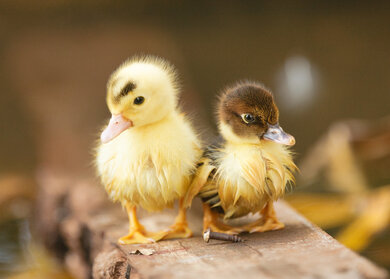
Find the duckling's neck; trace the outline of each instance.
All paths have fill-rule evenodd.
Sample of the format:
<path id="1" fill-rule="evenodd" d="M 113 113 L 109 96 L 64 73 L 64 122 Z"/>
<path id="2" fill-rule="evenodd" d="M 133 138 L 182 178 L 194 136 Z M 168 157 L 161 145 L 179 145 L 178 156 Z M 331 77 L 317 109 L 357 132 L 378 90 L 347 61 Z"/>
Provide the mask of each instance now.
<path id="1" fill-rule="evenodd" d="M 219 125 L 219 129 L 221 134 L 226 141 L 227 143 L 235 145 L 261 145 L 261 142 L 257 136 L 249 137 L 241 137 L 236 135 L 228 124 L 221 122 Z"/>

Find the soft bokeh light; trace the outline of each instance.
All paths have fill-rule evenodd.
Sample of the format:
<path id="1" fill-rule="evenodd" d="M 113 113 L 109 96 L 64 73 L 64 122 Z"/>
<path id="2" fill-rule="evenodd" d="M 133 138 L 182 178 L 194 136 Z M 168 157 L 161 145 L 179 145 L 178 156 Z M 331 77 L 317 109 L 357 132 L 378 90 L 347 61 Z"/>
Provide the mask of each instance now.
<path id="1" fill-rule="evenodd" d="M 292 56 L 287 59 L 277 76 L 278 86 L 276 94 L 280 95 L 281 104 L 287 109 L 294 110 L 301 110 L 312 104 L 318 93 L 318 74 L 308 58 L 301 56 Z"/>

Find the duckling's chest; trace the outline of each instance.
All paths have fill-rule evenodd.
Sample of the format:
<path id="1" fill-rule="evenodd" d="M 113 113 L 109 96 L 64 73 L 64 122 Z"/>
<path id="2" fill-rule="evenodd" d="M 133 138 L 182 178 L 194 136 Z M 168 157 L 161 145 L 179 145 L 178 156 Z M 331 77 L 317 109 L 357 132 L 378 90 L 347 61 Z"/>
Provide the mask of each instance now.
<path id="1" fill-rule="evenodd" d="M 134 182 L 147 174 L 150 176 L 150 171 L 155 171 L 157 167 L 162 167 L 167 164 L 167 159 L 169 151 L 160 147 L 155 143 L 143 141 L 136 140 L 133 136 L 125 132 L 111 143 L 100 146 L 98 157 L 100 174 L 111 176 L 117 182 L 123 181 L 124 182 L 131 183 L 134 179 Z"/>
<path id="2" fill-rule="evenodd" d="M 219 154 L 220 158 L 217 158 L 217 170 L 214 180 L 217 184 L 221 198 L 224 199 L 232 199 L 236 201 L 240 198 L 249 198 L 260 193 L 264 192 L 265 183 L 267 168 L 267 162 L 264 158 L 261 149 L 255 146 L 245 145 L 236 146 L 232 145 L 227 145 Z"/>
<path id="3" fill-rule="evenodd" d="M 98 151 L 97 160 L 98 172 L 107 191 L 112 199 L 121 201 L 125 200 L 150 210 L 159 210 L 172 204 L 174 200 L 184 195 L 195 167 L 197 156 L 195 148 L 195 143 L 190 138 L 176 137 L 172 134 L 160 135 L 138 134 L 128 130 L 109 143 L 101 145 Z"/>
<path id="4" fill-rule="evenodd" d="M 255 212 L 260 210 L 269 199 L 276 199 L 283 194 L 287 180 L 286 168 L 283 163 L 285 152 L 279 153 L 268 146 L 248 145 L 226 145 L 219 154 L 219 158 L 216 159 L 217 165 L 217 170 L 213 180 L 218 190 L 222 206 L 227 214 L 233 216 L 245 215 L 250 212 Z"/>

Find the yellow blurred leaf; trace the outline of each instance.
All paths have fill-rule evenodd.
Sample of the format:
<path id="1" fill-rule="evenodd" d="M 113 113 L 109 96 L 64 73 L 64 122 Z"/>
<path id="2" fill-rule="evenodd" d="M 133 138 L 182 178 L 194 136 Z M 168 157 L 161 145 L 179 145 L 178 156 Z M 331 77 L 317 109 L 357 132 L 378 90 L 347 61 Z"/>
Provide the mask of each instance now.
<path id="1" fill-rule="evenodd" d="M 30 266 L 26 271 L 14 274 L 8 277 L 8 279 L 69 279 L 73 279 L 73 277 L 68 274 L 43 248 L 35 245 L 31 245 L 30 250 L 32 263 L 27 265 Z"/>
<path id="2" fill-rule="evenodd" d="M 338 234 L 337 239 L 342 243 L 353 250 L 360 251 L 368 246 L 375 234 L 385 229 L 389 225 L 390 217 L 390 185 L 376 190 L 369 196 L 367 205 L 361 214 L 350 224 Z"/>
<path id="3" fill-rule="evenodd" d="M 299 193 L 287 197 L 286 200 L 298 211 L 308 219 L 322 228 L 326 229 L 344 225 L 354 217 L 355 211 L 355 199 L 349 197 L 344 195 L 330 194 L 303 194 Z"/>

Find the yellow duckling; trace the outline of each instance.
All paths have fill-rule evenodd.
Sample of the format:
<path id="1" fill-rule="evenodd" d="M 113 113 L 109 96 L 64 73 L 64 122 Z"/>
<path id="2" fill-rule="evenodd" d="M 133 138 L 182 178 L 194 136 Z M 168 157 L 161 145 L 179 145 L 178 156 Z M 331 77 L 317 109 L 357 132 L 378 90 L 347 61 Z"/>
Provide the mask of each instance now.
<path id="1" fill-rule="evenodd" d="M 222 232 L 233 234 L 244 231 L 259 232 L 283 228 L 285 226 L 277 220 L 272 203 L 284 194 L 286 185 L 294 181 L 293 172 L 297 170 L 288 147 L 295 144 L 295 138 L 284 132 L 278 123 L 279 119 L 279 112 L 271 93 L 260 84 L 255 82 L 241 82 L 225 90 L 219 101 L 218 107 L 219 129 L 222 137 L 222 141 L 207 148 L 202 159 L 195 178 L 185 200 L 186 205 L 190 203 L 193 197 L 197 194 L 202 198 L 204 210 L 204 230 L 209 228 L 213 231 Z M 234 218 L 261 211 L 262 218 L 251 224 L 239 227 L 230 227 L 217 218 L 222 217 L 226 219 Z"/>
<path id="2" fill-rule="evenodd" d="M 132 58 L 124 63 L 111 75 L 107 85 L 107 104 L 112 116 L 111 120 L 101 135 L 101 143 L 97 149 L 96 162 L 98 173 L 105 188 L 111 200 L 121 202 L 127 211 L 130 224 L 129 234 L 119 239 L 119 243 L 123 244 L 156 242 L 161 239 L 180 238 L 190 237 L 192 233 L 187 224 L 186 213 L 182 200 L 188 189 L 198 161 L 201 155 L 200 143 L 194 131 L 189 122 L 177 108 L 178 88 L 176 74 L 172 66 L 162 59 L 151 56 Z M 157 211 L 173 206 L 175 200 L 179 200 L 179 213 L 173 225 L 168 230 L 156 233 L 147 232 L 139 222 L 136 215 L 136 208 L 140 206 L 149 211 Z"/>

